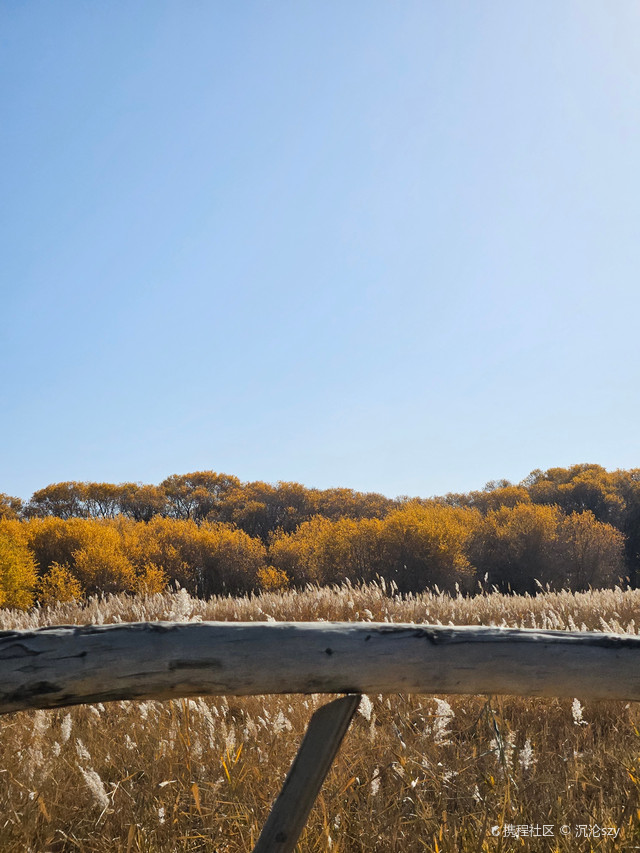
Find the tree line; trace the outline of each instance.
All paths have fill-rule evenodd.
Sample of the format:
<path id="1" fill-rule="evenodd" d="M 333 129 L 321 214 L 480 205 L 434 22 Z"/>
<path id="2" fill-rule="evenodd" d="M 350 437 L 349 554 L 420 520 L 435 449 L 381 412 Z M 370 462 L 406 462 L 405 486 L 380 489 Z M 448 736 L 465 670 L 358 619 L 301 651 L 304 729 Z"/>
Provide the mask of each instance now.
<path id="1" fill-rule="evenodd" d="M 503 480 L 488 483 L 483 490 L 430 498 L 390 497 L 344 489 L 316 490 L 294 483 L 243 482 L 232 476 L 209 471 L 170 476 L 158 485 L 63 482 L 36 491 L 28 502 L 0 494 L 0 606 L 30 607 L 36 600 L 44 604 L 97 592 L 157 592 L 176 582 L 198 595 L 246 592 L 259 589 L 368 580 L 378 577 L 394 582 L 402 593 L 433 587 L 471 592 L 479 582 L 507 591 L 535 593 L 539 585 L 578 590 L 640 580 L 640 469 L 609 472 L 596 464 L 533 471 L 519 485 Z"/>
<path id="2" fill-rule="evenodd" d="M 134 483 L 115 484 L 71 481 L 52 484 L 34 493 L 29 501 L 23 503 L 20 499 L 0 493 L 0 517 L 25 518 L 43 517 L 112 519 L 121 516 L 146 523 L 156 516 L 187 520 L 232 523 L 250 535 L 266 541 L 276 531 L 292 532 L 303 522 L 318 514 L 329 518 L 350 517 L 381 517 L 398 503 L 377 493 L 364 493 L 346 488 L 320 490 L 307 488 L 295 482 L 280 482 L 275 485 L 259 481 L 243 483 L 236 477 L 211 471 L 169 476 L 158 485 Z"/>

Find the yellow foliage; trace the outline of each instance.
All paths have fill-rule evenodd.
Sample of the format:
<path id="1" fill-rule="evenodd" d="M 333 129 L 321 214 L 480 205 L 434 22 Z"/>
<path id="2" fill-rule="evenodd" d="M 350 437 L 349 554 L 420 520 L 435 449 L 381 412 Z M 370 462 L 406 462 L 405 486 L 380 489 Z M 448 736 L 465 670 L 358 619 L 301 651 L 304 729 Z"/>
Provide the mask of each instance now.
<path id="1" fill-rule="evenodd" d="M 3 521 L 0 525 L 0 607 L 23 609 L 28 609 L 33 603 L 33 592 L 37 578 L 35 561 L 22 536 L 16 533 L 13 528 L 17 523 Z"/>
<path id="2" fill-rule="evenodd" d="M 536 592 L 537 582 L 559 589 L 566 586 L 578 590 L 615 583 L 624 571 L 623 545 L 624 541 L 622 534 L 609 524 L 598 521 L 590 511 L 565 515 L 558 506 L 534 504 L 520 504 L 512 508 L 503 507 L 488 514 L 477 528 L 470 542 L 469 553 L 480 574 L 487 574 L 489 583 L 518 592 Z"/>
<path id="3" fill-rule="evenodd" d="M 74 564 L 74 574 L 88 592 L 112 592 L 133 591 L 136 586 L 136 575 L 134 567 L 122 551 L 116 531 L 100 526 L 91 540 L 84 543 L 83 547 L 73 552 Z"/>
<path id="4" fill-rule="evenodd" d="M 311 582 L 330 583 L 342 580 L 346 577 L 366 580 L 374 577 L 381 569 L 379 549 L 380 534 L 383 522 L 378 519 L 363 519 L 359 521 L 347 518 L 334 521 L 319 515 L 300 525 L 297 531 L 291 534 L 281 533 L 273 539 L 270 548 L 270 557 L 274 565 L 283 570 L 297 583 Z"/>
<path id="5" fill-rule="evenodd" d="M 578 464 L 567 469 L 561 468 L 551 468 L 545 472 L 537 471 L 532 472 L 527 479 L 529 492 L 533 502 L 558 506 L 567 514 L 590 510 L 598 520 L 618 524 L 622 522 L 626 509 L 624 497 L 620 492 L 623 484 L 618 473 L 606 471 L 602 466 L 593 464 Z"/>
<path id="6" fill-rule="evenodd" d="M 455 584 L 468 585 L 474 576 L 474 569 L 466 554 L 466 546 L 470 536 L 481 518 L 478 510 L 451 507 L 434 502 L 425 503 L 411 502 L 391 513 L 384 519 L 382 536 L 385 554 L 385 562 L 391 569 L 393 578 L 401 590 L 415 591 L 436 585 L 450 590 Z"/>
<path id="7" fill-rule="evenodd" d="M 55 563 L 72 567 L 73 561 L 73 552 L 81 548 L 90 536 L 96 521 L 75 518 L 67 520 L 56 517 L 46 517 L 44 518 L 33 518 L 24 525 L 26 537 L 38 565 L 40 572 L 44 573 Z"/>
<path id="8" fill-rule="evenodd" d="M 302 524 L 294 534 L 276 536 L 270 547 L 270 557 L 274 565 L 285 571 L 298 583 L 310 581 L 325 583 L 341 582 L 345 578 L 368 581 L 379 575 L 395 580 L 401 590 L 418 590 L 434 584 L 450 587 L 456 582 L 464 582 L 472 577 L 473 571 L 464 550 L 467 539 L 479 516 L 476 511 L 434 504 L 422 505 L 415 502 L 393 512 L 384 519 L 366 518 L 359 520 L 343 518 L 333 522 L 319 515 Z"/>
<path id="9" fill-rule="evenodd" d="M 469 544 L 469 553 L 480 575 L 488 575 L 488 582 L 506 590 L 536 592 L 536 580 L 546 584 L 551 578 L 558 541 L 558 528 L 562 515 L 559 507 L 534 504 L 519 504 L 514 507 L 502 507 L 487 514 L 475 531 Z"/>
<path id="10" fill-rule="evenodd" d="M 227 590 L 251 590 L 257 585 L 257 571 L 266 564 L 266 549 L 260 541 L 228 524 L 220 523 L 206 523 L 199 525 L 192 520 L 175 519 L 155 517 L 147 524 L 137 526 L 127 545 L 129 557 L 133 563 L 142 569 L 147 563 L 152 563 L 165 571 L 169 582 L 177 581 L 189 591 L 203 595 L 217 594 Z"/>
<path id="11" fill-rule="evenodd" d="M 18 518 L 23 506 L 22 502 L 19 498 L 13 497 L 5 493 L 0 493 L 0 519 L 18 519 Z"/>
<path id="12" fill-rule="evenodd" d="M 560 525 L 561 551 L 564 575 L 558 578 L 558 584 L 577 591 L 611 585 L 619 580 L 624 571 L 624 537 L 621 532 L 608 523 L 598 522 L 592 512 L 586 511 L 581 513 L 575 513 L 563 518 Z"/>
<path id="13" fill-rule="evenodd" d="M 295 483 L 241 483 L 234 478 L 208 471 L 168 478 L 159 488 L 133 484 L 61 483 L 40 491 L 23 511 L 0 494 L 0 532 L 12 542 L 4 545 L 4 600 L 28 607 L 35 584 L 28 566 L 33 564 L 42 577 L 37 589 L 39 601 L 76 598 L 79 592 L 160 592 L 172 581 L 201 596 L 285 588 L 291 584 L 372 581 L 377 575 L 395 582 L 400 592 L 415 592 L 430 587 L 470 589 L 475 572 L 506 590 L 536 591 L 536 581 L 580 589 L 614 582 L 625 573 L 623 548 L 626 544 L 627 572 L 640 562 L 640 473 L 618 472 L 610 475 L 596 465 L 534 472 L 518 487 L 504 481 L 488 484 L 483 491 L 428 500 L 396 501 L 343 489 L 309 490 Z M 620 519 L 625 511 L 623 533 L 602 522 L 605 518 Z M 30 519 L 6 518 L 20 511 Z"/>
<path id="14" fill-rule="evenodd" d="M 284 571 L 273 566 L 258 568 L 257 577 L 261 589 L 273 591 L 287 589 L 291 580 Z"/>
<path id="15" fill-rule="evenodd" d="M 53 605 L 57 602 L 64 602 L 78 600 L 82 597 L 82 587 L 78 580 L 72 574 L 68 566 L 53 563 L 45 575 L 39 578 L 36 587 L 36 595 L 40 604 L 47 606 Z"/>
<path id="16" fill-rule="evenodd" d="M 147 563 L 144 567 L 142 571 L 137 574 L 135 585 L 135 591 L 140 594 L 149 594 L 162 593 L 166 588 L 168 584 L 168 578 L 166 572 L 160 567 L 152 563 Z"/>
<path id="17" fill-rule="evenodd" d="M 487 488 L 481 492 L 471 492 L 469 496 L 469 505 L 477 509 L 484 514 L 492 510 L 498 509 L 503 506 L 512 507 L 522 503 L 531 503 L 531 498 L 528 492 L 523 486 L 504 485 L 497 488 Z"/>
<path id="18" fill-rule="evenodd" d="M 112 592 L 131 591 L 135 588 L 136 572 L 126 553 L 128 539 L 134 535 L 135 523 L 126 519 L 105 520 L 72 518 L 66 520 L 55 517 L 48 517 L 40 519 L 32 519 L 25 525 L 26 535 L 42 574 L 55 564 L 65 565 L 87 592 Z"/>

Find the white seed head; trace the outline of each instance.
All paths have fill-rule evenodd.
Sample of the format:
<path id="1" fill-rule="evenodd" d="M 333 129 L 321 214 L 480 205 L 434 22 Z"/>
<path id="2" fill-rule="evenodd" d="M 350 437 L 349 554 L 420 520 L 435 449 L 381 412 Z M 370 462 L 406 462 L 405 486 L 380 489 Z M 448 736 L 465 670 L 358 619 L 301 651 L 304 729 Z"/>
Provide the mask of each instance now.
<path id="1" fill-rule="evenodd" d="M 69 739 L 71 734 L 72 726 L 72 719 L 70 714 L 68 713 L 64 718 L 61 725 L 61 739 L 62 743 L 66 743 Z"/>
<path id="2" fill-rule="evenodd" d="M 79 767 L 86 784 L 92 795 L 96 804 L 103 810 L 107 809 L 110 804 L 107 794 L 99 774 L 92 768 L 86 769 Z"/>
<path id="3" fill-rule="evenodd" d="M 572 705 L 572 715 L 574 724 L 579 726 L 588 724 L 583 718 L 583 708 L 580 702 L 577 698 L 574 698 Z"/>
<path id="4" fill-rule="evenodd" d="M 364 720 L 370 721 L 373 709 L 373 705 L 369 697 L 365 693 L 361 697 L 359 707 L 358 709 L 360 714 L 366 719 Z"/>

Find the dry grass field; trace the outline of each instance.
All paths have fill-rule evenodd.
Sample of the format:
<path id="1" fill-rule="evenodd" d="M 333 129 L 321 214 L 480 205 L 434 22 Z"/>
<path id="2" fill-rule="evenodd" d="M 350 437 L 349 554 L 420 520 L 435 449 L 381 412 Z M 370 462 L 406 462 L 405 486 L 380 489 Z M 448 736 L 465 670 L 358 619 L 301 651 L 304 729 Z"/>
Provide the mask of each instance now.
<path id="1" fill-rule="evenodd" d="M 634 704 L 471 696 L 365 696 L 302 836 L 299 851 L 353 851 L 479 853 L 486 851 L 611 851 L 640 849 L 640 714 Z M 121 702 L 56 711 L 23 712 L 0 717 L 0 850 L 18 853 L 198 851 L 233 853 L 250 850 L 286 773 L 312 711 L 330 697 L 293 695 L 156 702 Z M 615 589 L 585 593 L 543 593 L 533 598 L 481 592 L 473 598 L 430 593 L 403 597 L 376 584 L 356 589 L 347 584 L 338 588 L 272 593 L 243 598 L 192 599 L 183 591 L 137 598 L 121 595 L 23 612 L 0 610 L 0 629 L 149 620 L 346 620 L 498 625 L 637 633 L 640 592 Z"/>

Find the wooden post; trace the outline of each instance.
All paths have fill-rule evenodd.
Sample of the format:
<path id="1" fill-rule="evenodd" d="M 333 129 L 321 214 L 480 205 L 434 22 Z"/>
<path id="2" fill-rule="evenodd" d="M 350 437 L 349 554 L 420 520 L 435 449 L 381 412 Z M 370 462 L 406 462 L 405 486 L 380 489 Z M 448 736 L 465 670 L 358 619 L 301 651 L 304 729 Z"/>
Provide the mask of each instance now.
<path id="1" fill-rule="evenodd" d="M 316 798 L 336 755 L 360 701 L 360 695 L 348 695 L 321 707 L 312 716 L 306 733 L 277 799 L 274 804 L 253 852 L 258 853 L 292 853 Z"/>

